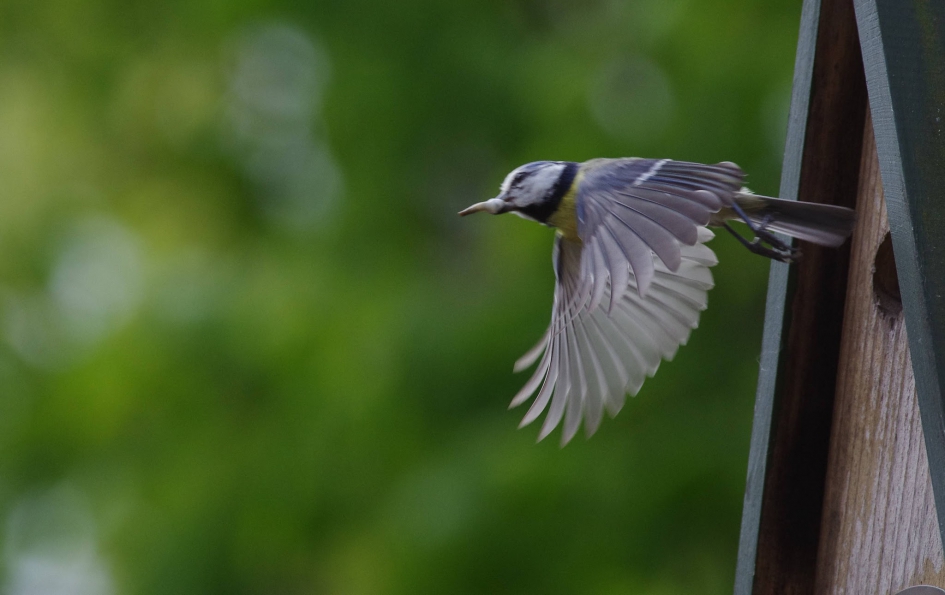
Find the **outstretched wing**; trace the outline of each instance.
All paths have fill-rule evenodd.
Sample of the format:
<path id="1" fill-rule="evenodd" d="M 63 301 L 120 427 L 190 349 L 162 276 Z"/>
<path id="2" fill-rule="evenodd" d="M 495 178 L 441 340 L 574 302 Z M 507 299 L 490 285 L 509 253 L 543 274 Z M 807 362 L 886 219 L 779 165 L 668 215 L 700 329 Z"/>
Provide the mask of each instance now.
<path id="1" fill-rule="evenodd" d="M 579 174 L 576 204 L 579 234 L 584 244 L 580 267 L 582 281 L 593 288 L 589 309 L 593 311 L 603 298 L 608 279 L 616 291 L 611 292 L 609 310 L 613 311 L 628 284 L 630 272 L 635 276 L 635 285 L 640 296 L 646 296 L 655 275 L 654 253 L 670 272 L 680 268 L 682 246 L 694 246 L 698 240 L 697 228 L 708 224 L 711 214 L 733 204 L 735 193 L 741 190 L 744 174 L 733 162 L 708 165 L 679 161 L 629 158 L 592 160 L 583 165 Z"/>
<path id="2" fill-rule="evenodd" d="M 709 268 L 717 263 L 714 253 L 703 244 L 714 236 L 706 227 L 695 227 L 692 245 L 681 244 L 675 270 L 671 270 L 651 251 L 645 256 L 650 260 L 648 292 L 622 291 L 627 287 L 638 289 L 635 271 L 627 271 L 626 281 L 608 313 L 601 308 L 590 308 L 590 301 L 599 289 L 587 281 L 582 270 L 587 246 L 558 237 L 555 244 L 554 257 L 556 284 L 551 324 L 540 342 L 516 363 L 516 372 L 531 365 L 542 355 L 541 361 L 532 377 L 513 400 L 511 406 L 521 405 L 538 389 L 538 394 L 522 422 L 523 426 L 535 420 L 543 411 L 548 410 L 539 438 L 545 438 L 564 418 L 563 445 L 575 435 L 583 417 L 587 436 L 593 435 L 600 423 L 605 409 L 613 416 L 623 407 L 626 393 L 636 394 L 646 377 L 654 375 L 662 359 L 672 359 L 680 345 L 685 344 L 707 304 L 707 292 L 714 284 Z M 605 280 L 600 296 L 607 298 L 611 295 L 611 281 Z M 594 259 L 603 258 L 603 253 L 596 253 Z"/>

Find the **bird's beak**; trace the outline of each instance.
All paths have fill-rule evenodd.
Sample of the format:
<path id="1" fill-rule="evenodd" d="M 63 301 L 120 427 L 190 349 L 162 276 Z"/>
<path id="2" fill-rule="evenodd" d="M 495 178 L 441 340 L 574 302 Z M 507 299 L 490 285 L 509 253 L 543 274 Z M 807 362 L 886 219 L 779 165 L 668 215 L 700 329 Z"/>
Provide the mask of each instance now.
<path id="1" fill-rule="evenodd" d="M 502 213 L 505 205 L 505 201 L 499 197 L 495 197 L 486 201 L 474 204 L 471 206 L 459 212 L 459 216 L 466 216 L 473 213 L 484 211 L 494 214 Z"/>

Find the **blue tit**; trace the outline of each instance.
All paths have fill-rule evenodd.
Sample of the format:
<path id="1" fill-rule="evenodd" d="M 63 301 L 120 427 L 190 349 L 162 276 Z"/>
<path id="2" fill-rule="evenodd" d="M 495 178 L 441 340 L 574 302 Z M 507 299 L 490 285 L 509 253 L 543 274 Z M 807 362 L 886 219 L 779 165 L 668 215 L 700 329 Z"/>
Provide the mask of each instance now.
<path id="1" fill-rule="evenodd" d="M 482 211 L 494 214 L 511 213 L 557 229 L 552 261 L 556 278 L 551 323 L 539 343 L 514 364 L 517 372 L 541 359 L 534 374 L 512 401 L 511 408 L 523 404 L 538 391 L 521 424 L 526 426 L 548 410 L 538 440 L 542 439 L 563 421 L 562 445 L 573 439 L 583 420 L 587 437 L 597 431 L 605 410 L 613 417 L 622 408 L 627 394 L 636 395 L 645 379 L 654 375 L 662 359 L 671 360 L 698 324 L 700 314 L 707 306 L 707 293 L 714 283 L 710 268 L 718 263 L 714 252 L 704 244 L 715 236 L 707 227 L 723 226 L 755 253 L 786 262 L 796 260 L 800 253 L 771 232 L 777 232 L 822 246 L 839 247 L 853 231 L 855 212 L 844 207 L 800 202 L 755 195 L 743 187 L 744 172 L 731 162 L 708 165 L 664 159 L 621 158 L 592 160 L 585 162 L 540 161 L 524 165 L 507 174 L 498 196 L 460 211 L 461 216 Z M 729 226 L 731 219 L 746 223 L 755 237 L 749 241 Z"/>

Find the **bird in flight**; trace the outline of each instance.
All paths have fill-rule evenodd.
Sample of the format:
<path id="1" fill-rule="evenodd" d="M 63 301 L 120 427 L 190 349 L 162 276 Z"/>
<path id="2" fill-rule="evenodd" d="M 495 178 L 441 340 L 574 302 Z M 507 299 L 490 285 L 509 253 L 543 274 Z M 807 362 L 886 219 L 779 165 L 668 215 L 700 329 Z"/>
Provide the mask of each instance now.
<path id="1" fill-rule="evenodd" d="M 563 421 L 562 446 L 572 439 L 583 421 L 587 437 L 597 431 L 605 410 L 613 417 L 622 408 L 627 393 L 635 396 L 646 377 L 653 377 L 662 359 L 671 360 L 698 324 L 700 314 L 707 306 L 707 291 L 714 286 L 710 268 L 718 263 L 715 254 L 705 243 L 715 236 L 707 227 L 724 227 L 752 252 L 787 263 L 796 260 L 800 253 L 771 232 L 777 232 L 822 246 L 839 247 L 853 231 L 855 212 L 843 207 L 778 199 L 753 194 L 743 186 L 744 172 L 732 162 L 709 165 L 665 159 L 623 158 L 590 160 L 586 162 L 542 161 L 525 164 L 508 174 L 497 197 L 473 205 L 459 213 L 462 217 L 476 212 L 511 213 L 557 229 L 552 259 L 556 278 L 551 323 L 540 341 L 514 364 L 518 372 L 540 360 L 533 375 L 511 402 L 510 408 L 523 404 L 538 391 L 520 426 L 531 423 L 548 410 L 538 440 L 543 439 Z M 749 241 L 728 224 L 735 220 L 745 223 L 755 236 Z"/>

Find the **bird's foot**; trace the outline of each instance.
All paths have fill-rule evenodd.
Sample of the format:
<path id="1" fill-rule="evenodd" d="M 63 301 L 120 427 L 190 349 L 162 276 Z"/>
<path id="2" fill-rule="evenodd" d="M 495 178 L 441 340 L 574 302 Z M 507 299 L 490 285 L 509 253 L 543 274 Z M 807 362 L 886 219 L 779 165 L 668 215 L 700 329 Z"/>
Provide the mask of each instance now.
<path id="1" fill-rule="evenodd" d="M 799 260 L 801 256 L 800 250 L 792 247 L 770 232 L 767 227 L 773 219 L 767 214 L 760 223 L 755 223 L 737 203 L 733 205 L 733 209 L 742 219 L 754 233 L 754 238 L 750 241 L 736 232 L 726 223 L 725 227 L 748 249 L 752 252 L 778 261 L 790 263 Z"/>
<path id="2" fill-rule="evenodd" d="M 792 247 L 770 232 L 765 229 L 766 220 L 760 225 L 751 225 L 755 236 L 752 240 L 748 240 L 731 227 L 726 221 L 723 225 L 730 233 L 751 252 L 777 261 L 790 263 L 799 260 L 802 252 L 797 248 Z"/>

